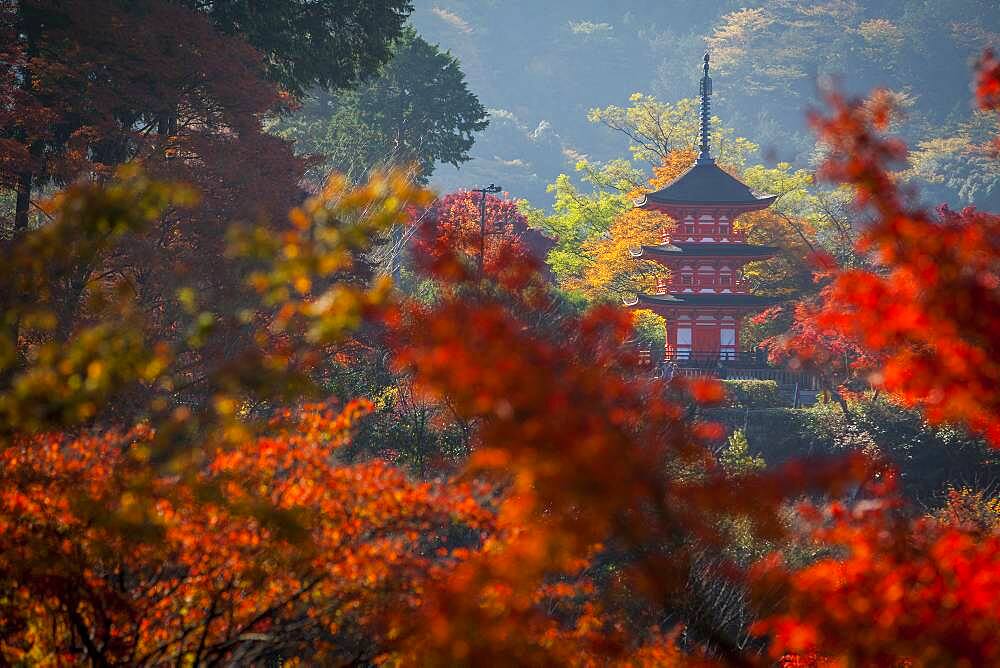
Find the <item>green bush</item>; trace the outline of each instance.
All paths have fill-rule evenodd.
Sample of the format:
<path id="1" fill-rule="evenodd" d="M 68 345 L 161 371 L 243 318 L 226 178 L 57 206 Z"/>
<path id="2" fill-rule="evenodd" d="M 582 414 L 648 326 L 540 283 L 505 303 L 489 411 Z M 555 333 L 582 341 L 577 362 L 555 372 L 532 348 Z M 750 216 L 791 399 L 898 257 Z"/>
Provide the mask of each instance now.
<path id="1" fill-rule="evenodd" d="M 702 410 L 703 419 L 722 424 L 727 431 L 743 430 L 751 449 L 761 454 L 769 465 L 777 465 L 800 457 L 830 452 L 825 443 L 818 446 L 810 442 L 803 436 L 805 416 L 803 409 L 781 408 L 750 409 L 744 408 L 721 407 Z"/>
<path id="2" fill-rule="evenodd" d="M 743 430 L 737 429 L 729 436 L 726 448 L 719 453 L 719 461 L 727 475 L 743 475 L 766 469 L 766 463 L 762 456 L 751 454 L 749 443 Z"/>
<path id="3" fill-rule="evenodd" d="M 934 506 L 948 486 L 992 484 L 1000 475 L 1000 456 L 981 439 L 958 427 L 929 425 L 918 411 L 904 408 L 884 399 L 849 401 L 850 418 L 845 417 L 840 407 L 833 403 L 816 405 L 802 412 L 804 419 L 800 427 L 803 440 L 824 445 L 833 453 L 857 450 L 885 459 L 899 470 L 901 487 L 908 496 Z"/>
<path id="4" fill-rule="evenodd" d="M 772 408 L 781 406 L 783 402 L 778 392 L 778 383 L 773 380 L 722 380 L 723 385 L 726 391 L 728 406 L 738 408 Z"/>
<path id="5" fill-rule="evenodd" d="M 665 321 L 663 317 L 651 311 L 642 309 L 635 311 L 633 324 L 636 338 L 643 343 L 649 345 L 652 350 L 662 351 L 665 344 Z"/>
<path id="6" fill-rule="evenodd" d="M 992 450 L 982 440 L 956 427 L 928 425 L 918 411 L 905 409 L 886 400 L 849 401 L 850 418 L 836 402 L 821 403 L 806 409 L 721 407 L 702 410 L 705 419 L 722 424 L 729 431 L 742 430 L 750 451 L 760 454 L 770 467 L 803 457 L 841 455 L 850 451 L 861 451 L 888 461 L 897 468 L 902 492 L 910 499 L 928 507 L 940 506 L 949 487 L 986 488 L 1000 478 L 1000 452 Z"/>

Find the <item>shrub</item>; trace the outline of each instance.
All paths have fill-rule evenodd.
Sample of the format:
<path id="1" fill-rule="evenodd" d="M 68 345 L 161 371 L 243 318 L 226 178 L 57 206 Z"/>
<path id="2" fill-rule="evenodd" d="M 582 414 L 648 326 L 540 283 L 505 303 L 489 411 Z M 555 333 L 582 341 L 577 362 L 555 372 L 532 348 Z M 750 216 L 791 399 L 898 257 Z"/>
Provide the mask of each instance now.
<path id="1" fill-rule="evenodd" d="M 726 392 L 728 403 L 731 407 L 746 408 L 770 408 L 782 406 L 782 401 L 779 395 L 777 382 L 773 380 L 722 380 Z"/>

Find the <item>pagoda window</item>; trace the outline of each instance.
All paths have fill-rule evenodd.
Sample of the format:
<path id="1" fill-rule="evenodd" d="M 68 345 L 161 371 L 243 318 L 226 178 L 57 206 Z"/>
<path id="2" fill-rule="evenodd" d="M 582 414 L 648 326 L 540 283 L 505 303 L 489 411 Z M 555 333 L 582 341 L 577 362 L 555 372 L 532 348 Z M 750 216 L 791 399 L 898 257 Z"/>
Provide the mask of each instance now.
<path id="1" fill-rule="evenodd" d="M 704 288 L 714 288 L 715 286 L 716 275 L 715 268 L 709 265 L 699 266 L 698 275 L 698 280 L 697 285 Z"/>
<path id="2" fill-rule="evenodd" d="M 693 235 L 695 232 L 695 225 L 691 224 L 686 224 L 685 227 L 685 233 Z"/>
<path id="3" fill-rule="evenodd" d="M 720 330 L 720 355 L 722 359 L 735 359 L 736 353 L 736 333 L 735 328 L 723 326 Z"/>
<path id="4" fill-rule="evenodd" d="M 729 221 L 720 221 L 719 226 L 719 234 L 726 237 L 729 233 Z"/>
<path id="5" fill-rule="evenodd" d="M 689 287 L 694 286 L 693 267 L 685 265 L 681 267 L 680 272 L 680 280 L 682 286 Z"/>
<path id="6" fill-rule="evenodd" d="M 692 328 L 688 326 L 686 327 L 678 327 L 676 337 L 676 351 L 678 359 L 688 359 L 691 351 L 692 335 Z"/>

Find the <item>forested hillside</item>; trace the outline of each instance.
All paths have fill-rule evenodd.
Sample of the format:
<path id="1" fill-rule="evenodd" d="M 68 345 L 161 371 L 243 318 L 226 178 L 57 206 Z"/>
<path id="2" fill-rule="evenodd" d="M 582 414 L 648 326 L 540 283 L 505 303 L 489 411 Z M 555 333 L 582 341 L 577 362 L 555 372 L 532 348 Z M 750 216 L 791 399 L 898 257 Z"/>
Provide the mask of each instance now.
<path id="1" fill-rule="evenodd" d="M 471 88 L 490 111 L 491 125 L 478 139 L 470 161 L 458 170 L 439 168 L 434 182 L 445 191 L 491 181 L 538 207 L 553 203 L 545 188 L 560 172 L 571 172 L 579 157 L 602 161 L 623 156 L 628 143 L 587 119 L 589 109 L 624 104 L 637 91 L 670 103 L 696 95 L 701 55 L 710 48 L 717 65 L 715 111 L 726 125 L 761 145 L 761 159 L 772 165 L 782 159 L 801 167 L 815 166 L 815 141 L 805 125 L 805 111 L 819 102 L 817 78 L 833 76 L 855 92 L 884 85 L 901 95 L 908 115 L 900 130 L 917 150 L 912 169 L 932 200 L 996 207 L 1000 180 L 995 166 L 968 152 L 969 146 L 990 136 L 993 120 L 973 112 L 966 73 L 980 51 L 1000 42 L 1000 6 L 990 0 L 913 1 L 835 0 L 804 3 L 776 0 L 750 3 L 709 0 L 704 2 L 631 0 L 617 3 L 540 1 L 418 0 L 412 21 L 424 37 L 459 57 Z"/>

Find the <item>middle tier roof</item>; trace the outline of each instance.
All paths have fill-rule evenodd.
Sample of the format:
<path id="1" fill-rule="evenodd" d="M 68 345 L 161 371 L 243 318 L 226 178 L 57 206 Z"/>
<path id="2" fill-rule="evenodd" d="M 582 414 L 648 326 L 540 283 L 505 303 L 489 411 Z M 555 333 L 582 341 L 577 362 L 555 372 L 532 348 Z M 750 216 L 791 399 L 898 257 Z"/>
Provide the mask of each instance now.
<path id="1" fill-rule="evenodd" d="M 649 256 L 672 257 L 680 257 L 687 256 L 694 257 L 717 256 L 724 256 L 758 258 L 766 258 L 775 255 L 779 249 L 775 247 L 749 244 L 741 242 L 678 242 L 658 245 L 643 245 L 639 251 L 632 251 L 633 257 Z"/>

